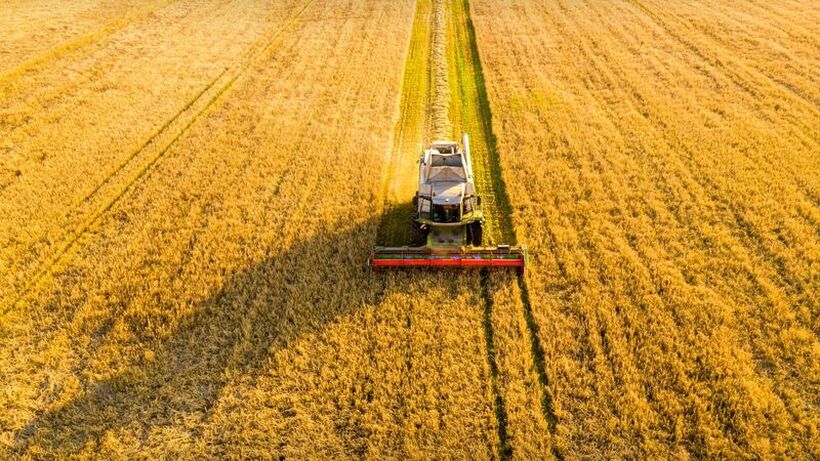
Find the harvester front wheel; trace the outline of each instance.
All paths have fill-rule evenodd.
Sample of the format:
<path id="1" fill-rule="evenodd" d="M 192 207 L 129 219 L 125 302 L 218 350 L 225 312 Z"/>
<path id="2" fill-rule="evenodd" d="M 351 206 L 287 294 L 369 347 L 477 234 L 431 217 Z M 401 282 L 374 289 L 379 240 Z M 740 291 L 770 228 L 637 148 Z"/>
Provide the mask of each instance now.
<path id="1" fill-rule="evenodd" d="M 421 223 L 418 220 L 418 213 L 413 213 L 411 221 L 411 245 L 417 246 L 426 244 L 427 238 L 429 233 L 429 229 L 423 228 Z"/>
<path id="2" fill-rule="evenodd" d="M 468 225 L 468 240 L 471 245 L 478 247 L 482 246 L 483 238 L 483 228 L 480 222 L 476 221 Z"/>

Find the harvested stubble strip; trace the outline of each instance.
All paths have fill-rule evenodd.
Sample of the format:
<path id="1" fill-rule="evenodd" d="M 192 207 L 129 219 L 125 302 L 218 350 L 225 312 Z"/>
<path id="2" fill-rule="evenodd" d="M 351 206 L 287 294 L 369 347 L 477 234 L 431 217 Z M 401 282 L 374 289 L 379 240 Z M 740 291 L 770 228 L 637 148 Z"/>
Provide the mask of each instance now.
<path id="1" fill-rule="evenodd" d="M 447 50 L 448 49 L 446 16 L 447 0 L 433 0 L 432 47 L 430 69 L 432 86 L 431 91 L 430 109 L 431 119 L 429 124 L 430 130 L 430 139 L 451 139 L 452 133 L 448 109 L 450 99 L 449 94 Z"/>

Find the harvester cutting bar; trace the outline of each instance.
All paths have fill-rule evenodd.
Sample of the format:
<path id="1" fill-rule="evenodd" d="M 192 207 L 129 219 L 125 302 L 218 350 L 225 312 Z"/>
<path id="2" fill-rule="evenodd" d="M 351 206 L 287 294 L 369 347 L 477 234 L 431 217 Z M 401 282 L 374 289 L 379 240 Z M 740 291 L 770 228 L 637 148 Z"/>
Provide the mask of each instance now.
<path id="1" fill-rule="evenodd" d="M 372 252 L 369 262 L 370 266 L 375 268 L 384 267 L 513 267 L 523 270 L 527 262 L 527 252 L 524 246 L 517 247 L 504 246 L 494 247 L 475 247 L 444 249 L 440 248 L 433 250 L 427 247 L 376 247 Z"/>

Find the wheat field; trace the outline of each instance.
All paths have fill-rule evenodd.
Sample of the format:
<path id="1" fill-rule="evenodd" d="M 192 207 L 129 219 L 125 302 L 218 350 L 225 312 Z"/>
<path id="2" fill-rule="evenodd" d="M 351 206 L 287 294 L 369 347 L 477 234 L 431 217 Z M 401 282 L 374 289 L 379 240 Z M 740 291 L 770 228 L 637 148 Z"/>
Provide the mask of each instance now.
<path id="1" fill-rule="evenodd" d="M 820 327 L 820 7 L 813 1 L 525 0 L 81 0 L 59 3 L 15 0 L 0 5 L 0 458 L 9 459 L 231 458 L 292 459 L 810 459 L 820 458 Z M 435 138 L 458 137 L 470 134 L 477 189 L 485 198 L 486 238 L 494 244 L 527 244 L 531 261 L 525 273 L 440 270 L 373 273 L 365 265 L 371 246 L 406 242 L 421 146 Z"/>

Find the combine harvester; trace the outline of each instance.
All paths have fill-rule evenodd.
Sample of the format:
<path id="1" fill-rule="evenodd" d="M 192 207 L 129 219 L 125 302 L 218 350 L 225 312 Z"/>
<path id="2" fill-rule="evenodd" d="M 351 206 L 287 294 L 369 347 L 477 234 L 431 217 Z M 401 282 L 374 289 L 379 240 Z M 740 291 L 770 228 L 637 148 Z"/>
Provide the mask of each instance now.
<path id="1" fill-rule="evenodd" d="M 500 245 L 492 247 L 483 246 L 483 227 L 485 220 L 481 205 L 481 197 L 476 194 L 473 176 L 468 136 L 464 134 L 462 140 L 463 149 L 455 141 L 433 141 L 428 149 L 424 150 L 419 162 L 419 186 L 413 201 L 414 212 L 412 216 L 412 246 L 390 247 L 375 247 L 372 251 L 369 263 L 372 268 L 392 267 L 512 267 L 523 271 L 529 257 L 525 246 Z"/>

